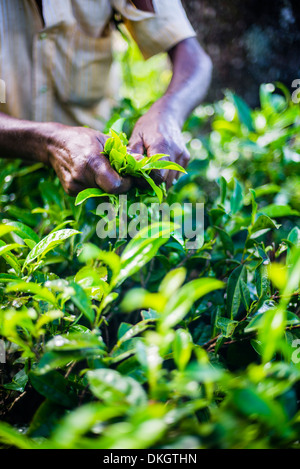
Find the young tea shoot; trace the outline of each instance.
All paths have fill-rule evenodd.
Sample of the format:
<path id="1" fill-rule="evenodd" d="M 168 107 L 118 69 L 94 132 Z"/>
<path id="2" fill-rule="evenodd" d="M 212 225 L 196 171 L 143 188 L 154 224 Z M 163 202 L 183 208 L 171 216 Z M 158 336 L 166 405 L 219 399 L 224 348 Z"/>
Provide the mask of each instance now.
<path id="1" fill-rule="evenodd" d="M 161 204 L 163 197 L 163 190 L 154 181 L 150 175 L 153 170 L 172 170 L 186 173 L 185 169 L 176 163 L 169 160 L 162 160 L 170 155 L 162 154 L 156 154 L 150 157 L 144 156 L 138 159 L 129 153 L 127 148 L 128 142 L 126 134 L 122 132 L 118 134 L 114 130 L 110 129 L 110 133 L 111 137 L 106 141 L 103 153 L 108 157 L 111 165 L 121 176 L 130 176 L 140 178 L 144 178 L 149 184 L 154 191 Z"/>

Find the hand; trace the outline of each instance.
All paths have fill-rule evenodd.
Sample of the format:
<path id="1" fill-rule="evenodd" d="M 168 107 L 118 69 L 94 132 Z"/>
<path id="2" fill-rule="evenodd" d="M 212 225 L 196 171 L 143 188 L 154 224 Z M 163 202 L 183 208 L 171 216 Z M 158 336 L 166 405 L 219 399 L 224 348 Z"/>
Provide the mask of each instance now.
<path id="1" fill-rule="evenodd" d="M 158 101 L 152 107 L 146 114 L 139 119 L 133 131 L 128 147 L 132 154 L 141 155 L 147 154 L 149 157 L 159 152 L 170 156 L 166 158 L 177 163 L 185 168 L 189 162 L 190 156 L 186 148 L 179 124 L 170 112 L 166 111 Z M 174 179 L 179 176 L 175 170 L 155 170 L 151 175 L 158 184 L 165 182 L 169 189 Z"/>
<path id="2" fill-rule="evenodd" d="M 48 160 L 54 169 L 61 182 L 64 189 L 69 195 L 74 196 L 86 188 L 97 187 L 108 193 L 120 193 L 128 191 L 131 185 L 131 178 L 123 178 L 112 168 L 106 156 L 100 153 L 103 151 L 105 142 L 108 137 L 101 133 L 91 129 L 82 127 L 70 127 L 59 124 L 49 124 L 51 130 L 47 132 L 47 150 Z"/>

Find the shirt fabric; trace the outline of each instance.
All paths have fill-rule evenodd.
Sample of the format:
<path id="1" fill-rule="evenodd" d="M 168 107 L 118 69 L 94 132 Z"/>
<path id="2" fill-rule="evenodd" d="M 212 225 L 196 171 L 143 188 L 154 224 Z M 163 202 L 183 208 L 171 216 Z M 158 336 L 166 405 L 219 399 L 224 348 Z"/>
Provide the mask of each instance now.
<path id="1" fill-rule="evenodd" d="M 0 111 L 17 118 L 43 122 L 59 122 L 69 125 L 87 125 L 101 131 L 104 125 L 103 120 L 108 118 L 108 112 L 113 99 L 111 87 L 112 53 L 112 19 L 114 11 L 121 16 L 126 27 L 135 40 L 146 59 L 158 53 L 168 50 L 182 40 L 196 35 L 179 0 L 153 0 L 154 13 L 142 11 L 136 8 L 130 0 L 43 0 L 43 10 L 44 24 L 35 0 L 0 0 L 0 83 L 6 87 L 6 103 L 0 103 Z"/>

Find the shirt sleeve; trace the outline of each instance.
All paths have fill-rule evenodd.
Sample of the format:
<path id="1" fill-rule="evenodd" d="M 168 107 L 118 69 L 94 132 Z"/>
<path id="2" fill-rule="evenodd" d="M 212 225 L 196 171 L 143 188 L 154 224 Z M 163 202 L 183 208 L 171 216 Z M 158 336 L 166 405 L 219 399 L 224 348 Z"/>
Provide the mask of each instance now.
<path id="1" fill-rule="evenodd" d="M 152 0 L 155 13 L 142 11 L 136 8 L 130 0 L 110 0 L 112 5 L 121 15 L 126 27 L 138 45 L 143 55 L 146 59 L 161 52 L 167 51 L 180 42 L 185 39 L 196 36 L 196 34 L 189 21 L 180 0 Z"/>

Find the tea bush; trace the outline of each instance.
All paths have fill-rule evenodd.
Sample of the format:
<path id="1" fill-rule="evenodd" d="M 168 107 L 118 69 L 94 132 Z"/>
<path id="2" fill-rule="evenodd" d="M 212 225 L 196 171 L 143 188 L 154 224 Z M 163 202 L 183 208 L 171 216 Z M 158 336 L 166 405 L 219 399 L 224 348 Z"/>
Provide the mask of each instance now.
<path id="1" fill-rule="evenodd" d="M 205 232 L 197 249 L 188 249 L 186 240 L 177 234 L 174 226 L 159 221 L 144 228 L 134 239 L 98 238 L 96 231 L 100 216 L 97 210 L 98 200 L 108 200 L 117 208 L 119 200 L 94 188 L 83 192 L 75 200 L 64 193 L 57 178 L 41 165 L 25 166 L 19 161 L 1 161 L 0 194 L 1 205 L 0 246 L 0 332 L 5 348 L 6 363 L 1 364 L 0 411 L 0 440 L 3 448 L 50 449 L 235 448 L 298 448 L 300 431 L 299 384 L 300 304 L 299 300 L 300 262 L 300 177 L 300 123 L 299 106 L 292 103 L 287 90 L 281 85 L 263 84 L 260 90 L 261 109 L 250 110 L 241 98 L 229 92 L 221 102 L 199 107 L 185 124 L 184 133 L 192 158 L 187 171 L 168 192 L 161 186 L 161 193 L 169 204 L 203 203 L 205 208 Z M 106 127 L 129 134 L 137 117 L 144 109 L 126 97 Z M 157 192 L 150 188 L 131 189 L 128 201 L 143 201 L 150 210 L 151 202 L 157 202 Z M 152 237 L 142 237 L 151 228 Z"/>

